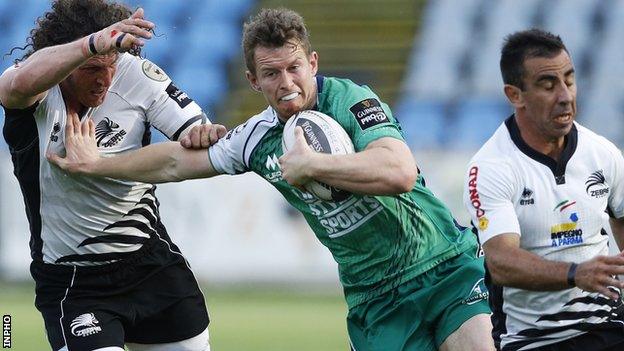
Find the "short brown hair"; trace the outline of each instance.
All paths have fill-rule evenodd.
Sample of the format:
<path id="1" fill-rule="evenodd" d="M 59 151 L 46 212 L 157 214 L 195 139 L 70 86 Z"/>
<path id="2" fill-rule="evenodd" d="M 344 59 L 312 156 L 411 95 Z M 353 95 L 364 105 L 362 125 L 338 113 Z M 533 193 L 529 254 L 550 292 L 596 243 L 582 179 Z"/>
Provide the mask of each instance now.
<path id="1" fill-rule="evenodd" d="M 243 25 L 242 46 L 247 69 L 253 74 L 255 74 L 255 48 L 259 46 L 270 48 L 276 48 L 281 47 L 288 43 L 301 45 L 307 55 L 311 55 L 311 47 L 308 32 L 305 26 L 303 17 L 293 10 L 283 8 L 275 9 L 262 9 L 259 13 Z"/>

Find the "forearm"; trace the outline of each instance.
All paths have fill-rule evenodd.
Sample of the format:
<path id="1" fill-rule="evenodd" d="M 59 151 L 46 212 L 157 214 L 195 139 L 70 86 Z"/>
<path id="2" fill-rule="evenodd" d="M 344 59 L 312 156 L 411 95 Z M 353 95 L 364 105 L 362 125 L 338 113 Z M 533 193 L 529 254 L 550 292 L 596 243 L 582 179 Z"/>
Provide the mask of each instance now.
<path id="1" fill-rule="evenodd" d="M 411 191 L 417 176 L 417 170 L 411 153 L 406 156 L 384 147 L 375 147 L 354 154 L 342 155 L 314 154 L 310 163 L 309 177 L 347 191 L 361 194 L 378 195 L 393 195 Z"/>
<path id="2" fill-rule="evenodd" d="M 488 254 L 486 250 L 486 264 L 494 280 L 494 283 L 498 285 L 536 291 L 554 291 L 570 288 L 567 281 L 567 276 L 571 263 L 567 262 L 550 261 L 520 248 L 508 250 L 503 254 Z"/>
<path id="3" fill-rule="evenodd" d="M 37 51 L 30 56 L 27 60 L 20 64 L 20 68 L 15 70 L 10 82 L 9 91 L 12 95 L 23 98 L 32 97 L 44 92 L 58 84 L 88 59 L 83 51 L 83 44 L 84 38 L 79 40 L 65 44 L 45 48 Z"/>
<path id="4" fill-rule="evenodd" d="M 149 183 L 155 183 L 176 182 L 188 179 L 210 177 L 218 174 L 213 168 L 210 162 L 207 150 L 192 150 L 184 149 L 178 142 L 167 142 L 150 145 L 140 149 L 128 152 L 112 157 L 101 157 L 91 165 L 86 165 L 81 169 L 81 173 L 94 176 L 118 178 Z"/>

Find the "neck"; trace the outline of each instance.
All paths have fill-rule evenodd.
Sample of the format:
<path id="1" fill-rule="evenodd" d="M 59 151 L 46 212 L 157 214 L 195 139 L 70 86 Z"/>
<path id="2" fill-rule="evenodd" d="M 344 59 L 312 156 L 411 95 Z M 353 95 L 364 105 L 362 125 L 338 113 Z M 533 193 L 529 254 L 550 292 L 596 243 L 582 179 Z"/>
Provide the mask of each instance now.
<path id="1" fill-rule="evenodd" d="M 528 146 L 537 151 L 557 161 L 558 161 L 565 147 L 565 136 L 557 137 L 553 137 L 543 134 L 545 133 L 532 123 L 523 114 L 516 114 L 516 121 L 521 137 Z"/>
<path id="2" fill-rule="evenodd" d="M 68 113 L 75 113 L 79 115 L 88 108 L 83 105 L 75 98 L 70 89 L 65 82 L 61 82 L 59 85 L 66 107 Z"/>

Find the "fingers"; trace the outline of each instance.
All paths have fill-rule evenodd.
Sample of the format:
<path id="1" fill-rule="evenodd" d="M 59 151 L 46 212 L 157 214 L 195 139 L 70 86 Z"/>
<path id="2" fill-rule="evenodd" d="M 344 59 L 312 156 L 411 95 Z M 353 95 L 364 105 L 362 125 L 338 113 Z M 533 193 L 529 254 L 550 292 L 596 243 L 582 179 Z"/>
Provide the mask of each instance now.
<path id="1" fill-rule="evenodd" d="M 81 123 L 81 134 L 83 137 L 86 136 L 88 137 L 89 135 L 89 124 L 90 118 L 88 118 L 86 122 L 85 120 L 84 123 Z"/>
<path id="2" fill-rule="evenodd" d="M 193 127 L 184 137 L 180 139 L 180 143 L 184 148 L 195 149 L 207 148 L 215 143 L 226 134 L 227 130 L 224 126 L 220 125 L 206 124 L 208 125 L 198 125 Z"/>
<path id="3" fill-rule="evenodd" d="M 95 124 L 93 120 L 91 119 L 88 120 L 89 130 L 89 136 L 91 139 L 95 139 Z"/>
<path id="4" fill-rule="evenodd" d="M 63 163 L 64 159 L 55 153 L 49 152 L 47 154 L 46 152 L 46 157 L 49 162 L 56 165 L 57 166 L 62 169 L 64 169 L 64 165 Z"/>
<path id="5" fill-rule="evenodd" d="M 129 17 L 132 19 L 143 19 L 144 17 L 144 12 L 143 8 L 139 7 L 140 8 L 137 8 L 135 12 Z"/>

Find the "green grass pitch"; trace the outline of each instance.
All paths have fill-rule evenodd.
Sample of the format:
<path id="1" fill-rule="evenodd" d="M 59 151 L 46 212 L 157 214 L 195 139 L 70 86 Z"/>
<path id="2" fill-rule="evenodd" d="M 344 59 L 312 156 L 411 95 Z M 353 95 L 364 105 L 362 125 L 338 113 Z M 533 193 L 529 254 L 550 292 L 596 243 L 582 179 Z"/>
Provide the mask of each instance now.
<path id="1" fill-rule="evenodd" d="M 277 288 L 252 288 L 246 289 L 238 288 L 225 290 L 204 289 L 211 318 L 210 332 L 211 348 L 216 351 L 239 351 L 243 350 L 256 351 L 289 351 L 293 350 L 308 351 L 345 351 L 349 349 L 346 333 L 346 306 L 342 296 L 335 294 L 321 294 L 293 292 Z M 34 287 L 30 284 L 16 286 L 0 281 L 0 311 L 2 315 L 10 314 L 12 318 L 12 350 L 27 351 L 49 350 L 43 327 L 43 321 L 33 305 L 34 295 Z"/>

